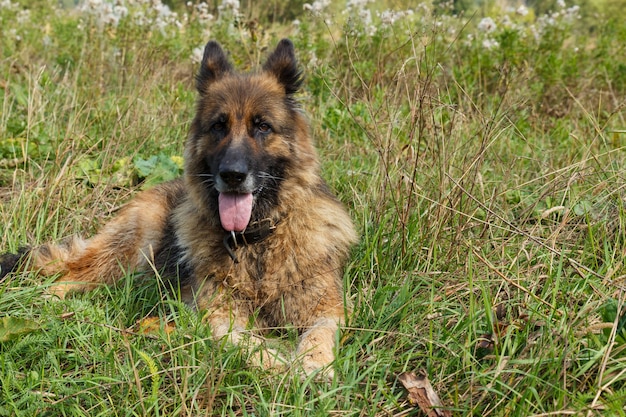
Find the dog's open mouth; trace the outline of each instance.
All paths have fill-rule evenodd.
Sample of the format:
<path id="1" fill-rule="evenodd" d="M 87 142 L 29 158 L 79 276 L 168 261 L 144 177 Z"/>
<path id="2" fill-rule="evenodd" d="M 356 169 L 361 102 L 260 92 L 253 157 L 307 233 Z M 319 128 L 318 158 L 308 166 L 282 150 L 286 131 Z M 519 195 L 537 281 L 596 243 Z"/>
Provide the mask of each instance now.
<path id="1" fill-rule="evenodd" d="M 231 193 L 219 193 L 218 201 L 220 220 L 223 228 L 229 232 L 233 231 L 238 232 L 244 231 L 250 221 L 253 202 L 253 195 L 250 193 L 243 194 Z"/>

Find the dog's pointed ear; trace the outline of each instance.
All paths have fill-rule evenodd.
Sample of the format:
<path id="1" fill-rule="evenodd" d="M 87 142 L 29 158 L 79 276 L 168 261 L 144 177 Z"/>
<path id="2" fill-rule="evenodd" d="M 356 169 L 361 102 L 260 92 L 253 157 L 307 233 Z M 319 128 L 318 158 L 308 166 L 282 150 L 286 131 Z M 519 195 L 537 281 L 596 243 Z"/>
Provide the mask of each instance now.
<path id="1" fill-rule="evenodd" d="M 302 74 L 298 67 L 293 43 L 287 39 L 283 39 L 279 43 L 274 51 L 268 58 L 263 66 L 263 70 L 274 75 L 282 86 L 284 86 L 287 95 L 292 95 L 298 91 L 303 81 Z"/>
<path id="2" fill-rule="evenodd" d="M 226 54 L 217 42 L 213 41 L 209 41 L 205 47 L 200 69 L 196 79 L 196 88 L 201 95 L 205 93 L 208 86 L 233 70 L 232 66 L 228 60 Z"/>

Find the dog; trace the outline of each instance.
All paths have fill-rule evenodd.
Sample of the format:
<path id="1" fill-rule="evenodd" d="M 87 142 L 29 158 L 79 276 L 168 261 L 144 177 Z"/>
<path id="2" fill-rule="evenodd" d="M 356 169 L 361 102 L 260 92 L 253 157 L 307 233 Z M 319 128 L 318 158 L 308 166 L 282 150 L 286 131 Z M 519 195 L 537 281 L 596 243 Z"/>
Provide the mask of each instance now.
<path id="1" fill-rule="evenodd" d="M 46 244 L 0 257 L 1 276 L 14 270 L 35 271 L 44 276 L 58 277 L 49 290 L 60 298 L 73 291 L 86 291 L 103 284 L 113 284 L 129 271 L 158 271 L 159 275 L 175 284 L 187 304 L 203 313 L 215 339 L 227 338 L 233 343 L 251 342 L 253 363 L 266 367 L 284 366 L 286 360 L 262 345 L 261 338 L 248 328 L 275 328 L 291 324 L 301 331 L 295 362 L 307 375 L 321 369 L 332 377 L 332 369 L 326 366 L 333 361 L 336 332 L 350 308 L 344 302 L 342 279 L 345 264 L 357 236 L 350 216 L 320 176 L 320 162 L 310 135 L 308 122 L 296 98 L 303 81 L 291 40 L 282 39 L 257 72 L 237 73 L 216 41 L 207 42 L 196 81 L 198 95 L 196 112 L 185 144 L 183 177 L 141 192 L 94 236 L 86 240 L 78 237 L 56 244 Z"/>

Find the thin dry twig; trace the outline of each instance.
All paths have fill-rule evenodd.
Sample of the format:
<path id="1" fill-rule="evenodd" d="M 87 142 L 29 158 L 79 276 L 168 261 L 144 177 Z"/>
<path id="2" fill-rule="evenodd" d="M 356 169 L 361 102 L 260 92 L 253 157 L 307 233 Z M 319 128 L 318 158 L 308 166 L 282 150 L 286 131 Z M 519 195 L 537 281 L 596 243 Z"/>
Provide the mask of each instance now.
<path id="1" fill-rule="evenodd" d="M 617 310 L 615 319 L 607 343 L 607 347 L 602 359 L 597 379 L 599 388 L 591 404 L 590 409 L 587 413 L 587 417 L 591 416 L 592 411 L 597 405 L 603 392 L 605 392 L 615 380 L 615 377 L 605 384 L 602 384 L 604 373 L 613 348 L 614 343 L 622 312 L 622 306 L 624 303 L 626 293 L 624 291 L 620 291 L 619 300 L 617 304 Z M 624 370 L 618 374 L 618 377 L 623 374 L 626 370 Z"/>
<path id="2" fill-rule="evenodd" d="M 527 238 L 555 255 L 561 256 L 566 260 L 580 273 L 580 269 L 600 279 L 604 279 L 604 277 L 574 259 L 567 256 L 562 252 L 550 246 L 540 239 L 524 231 L 509 221 L 492 210 L 486 205 L 471 194 L 457 181 L 447 174 L 445 175 L 470 198 L 484 210 L 505 224 L 513 231 Z"/>
<path id="3" fill-rule="evenodd" d="M 488 261 L 479 254 L 477 252 L 475 249 L 472 249 L 472 253 L 491 270 L 499 276 L 508 283 L 514 286 L 530 296 L 537 301 L 545 305 L 551 309 L 555 307 L 539 297 L 526 288 L 517 283 L 511 279 L 507 277 Z"/>

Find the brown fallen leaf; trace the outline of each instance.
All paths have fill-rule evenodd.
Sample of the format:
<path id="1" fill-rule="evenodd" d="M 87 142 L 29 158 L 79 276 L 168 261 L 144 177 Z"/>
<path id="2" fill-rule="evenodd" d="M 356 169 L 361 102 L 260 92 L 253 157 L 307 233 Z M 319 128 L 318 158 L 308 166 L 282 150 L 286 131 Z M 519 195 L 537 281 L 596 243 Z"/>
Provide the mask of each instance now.
<path id="1" fill-rule="evenodd" d="M 146 317 L 137 321 L 137 332 L 141 334 L 149 334 L 158 333 L 160 329 L 161 322 L 159 317 Z M 175 324 L 172 322 L 168 322 L 163 325 L 164 332 L 168 335 L 175 329 Z"/>
<path id="2" fill-rule="evenodd" d="M 480 336 L 479 337 L 477 343 L 477 348 L 480 349 L 488 350 L 490 354 L 492 352 L 493 352 L 495 345 L 496 339 L 492 333 L 487 333 Z"/>
<path id="3" fill-rule="evenodd" d="M 427 377 L 425 371 L 421 371 L 419 376 L 412 372 L 405 372 L 399 375 L 398 379 L 408 392 L 407 399 L 411 405 L 418 405 L 423 412 L 429 417 L 452 417 L 451 411 L 441 408 L 443 406 L 438 396 Z"/>

